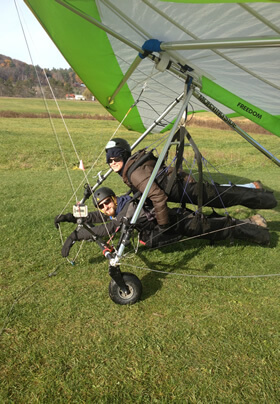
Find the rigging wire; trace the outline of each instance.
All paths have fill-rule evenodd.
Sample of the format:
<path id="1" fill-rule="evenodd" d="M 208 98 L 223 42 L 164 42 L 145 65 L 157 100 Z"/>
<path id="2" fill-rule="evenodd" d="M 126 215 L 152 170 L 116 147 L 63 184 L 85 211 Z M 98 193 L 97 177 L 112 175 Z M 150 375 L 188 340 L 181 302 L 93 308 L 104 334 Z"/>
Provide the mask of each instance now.
<path id="1" fill-rule="evenodd" d="M 71 197 L 59 215 L 62 215 L 70 203 L 74 196 L 76 203 L 80 203 L 78 201 L 77 192 L 82 185 L 84 181 L 79 184 L 78 188 L 75 189 L 66 160 L 63 149 L 60 142 L 49 108 L 46 99 L 45 95 L 39 76 L 38 72 L 34 63 L 21 18 L 17 5 L 16 0 L 14 0 L 18 16 L 25 41 L 32 64 L 35 70 L 36 76 L 40 87 L 44 102 L 45 107 L 47 111 L 51 125 L 61 156 L 63 160 L 69 181 L 73 192 Z M 81 160 L 63 115 L 44 68 L 43 72 L 47 83 L 58 111 L 63 124 L 71 143 L 73 149 L 79 162 Z M 129 109 L 122 120 L 117 127 L 115 131 L 109 140 L 113 138 L 125 120 L 132 109 L 138 102 L 145 88 L 143 87 L 138 99 Z M 84 177 L 87 183 L 89 183 L 88 175 L 97 163 L 105 151 L 105 147 L 104 147 L 88 172 L 83 171 Z M 106 223 L 101 215 L 102 219 L 108 235 L 110 239 L 111 236 L 108 230 Z M 62 245 L 63 245 L 63 239 L 61 230 L 59 225 L 60 236 Z M 73 261 L 67 260 L 73 264 L 75 261 L 81 249 L 81 246 L 78 253 Z"/>
<path id="2" fill-rule="evenodd" d="M 122 120 L 118 125 L 113 134 L 110 138 L 109 140 L 112 140 L 125 120 L 132 109 L 136 104 L 135 102 L 129 109 L 125 115 Z M 105 146 L 99 154 L 92 166 L 88 172 L 87 176 L 89 173 L 94 167 L 97 163 L 100 158 L 103 154 L 105 150 Z M 100 211 L 100 217 L 110 240 L 111 236 L 112 237 L 108 229 L 107 224 L 102 215 Z M 80 247 L 74 259 L 72 260 L 66 259 L 73 265 L 74 265 L 76 261 L 81 250 L 81 247 Z M 63 214 L 72 199 L 73 195 L 72 196 L 67 203 L 61 212 L 59 216 Z M 60 225 L 58 224 L 59 229 L 60 233 L 61 245 L 63 245 L 63 239 Z M 83 180 L 78 187 L 78 189 L 82 186 L 83 182 Z M 86 183 L 89 183 L 88 179 Z M 113 247 L 115 251 L 115 247 L 113 246 Z"/>
<path id="3" fill-rule="evenodd" d="M 62 264 L 61 264 L 56 267 L 56 269 L 47 275 L 45 275 L 40 278 L 36 280 L 30 285 L 23 289 L 19 294 L 14 300 L 5 318 L 4 319 L 2 328 L 0 330 L 0 338 L 4 332 L 6 327 L 9 322 L 9 320 L 16 304 L 20 301 L 21 298 L 25 296 L 30 289 L 40 282 L 41 282 L 53 276 L 56 276 L 57 272 L 58 272 L 59 268 Z"/>
<path id="4" fill-rule="evenodd" d="M 65 158 L 60 141 L 59 140 L 57 132 L 47 103 L 45 95 L 39 76 L 38 72 L 33 60 L 29 45 L 22 22 L 21 15 L 20 15 L 16 0 L 14 0 L 14 2 L 19 20 L 25 41 L 30 59 L 35 71 L 38 82 L 43 99 L 45 107 L 46 108 L 50 123 L 62 157 L 66 170 L 69 181 L 74 194 L 75 194 L 77 201 L 77 198 L 72 180 L 70 174 Z M 61 117 L 62 118 L 67 131 L 69 135 L 71 135 L 70 134 L 67 127 L 60 110 L 47 77 L 45 70 L 43 69 L 44 74 L 50 89 L 55 101 Z"/>
<path id="5" fill-rule="evenodd" d="M 227 279 L 258 278 L 276 277 L 280 276 L 280 273 L 274 274 L 246 275 L 206 275 L 186 274 L 174 272 L 170 272 L 152 269 L 147 267 L 141 267 L 134 265 L 123 263 L 124 266 L 132 267 L 143 270 L 170 275 L 187 277 L 200 278 L 221 279 Z"/>

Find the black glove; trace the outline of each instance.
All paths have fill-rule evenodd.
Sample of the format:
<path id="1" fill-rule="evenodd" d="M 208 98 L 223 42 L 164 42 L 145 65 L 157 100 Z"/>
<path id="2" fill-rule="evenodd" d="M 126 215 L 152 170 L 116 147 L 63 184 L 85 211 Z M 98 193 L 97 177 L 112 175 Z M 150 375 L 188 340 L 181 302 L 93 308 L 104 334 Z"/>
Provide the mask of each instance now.
<path id="1" fill-rule="evenodd" d="M 92 195 L 92 190 L 89 184 L 86 183 L 84 186 L 84 198 L 87 199 Z"/>
<path id="2" fill-rule="evenodd" d="M 61 253 L 63 257 L 67 257 L 69 254 L 71 248 L 77 240 L 77 233 L 75 230 L 74 232 L 70 234 L 70 235 L 66 240 L 62 248 Z"/>
<path id="3" fill-rule="evenodd" d="M 76 223 L 76 219 L 73 215 L 72 213 L 69 213 L 65 215 L 60 215 L 56 216 L 54 220 L 54 224 L 57 229 L 59 228 L 59 225 L 57 225 L 61 222 L 69 222 Z"/>

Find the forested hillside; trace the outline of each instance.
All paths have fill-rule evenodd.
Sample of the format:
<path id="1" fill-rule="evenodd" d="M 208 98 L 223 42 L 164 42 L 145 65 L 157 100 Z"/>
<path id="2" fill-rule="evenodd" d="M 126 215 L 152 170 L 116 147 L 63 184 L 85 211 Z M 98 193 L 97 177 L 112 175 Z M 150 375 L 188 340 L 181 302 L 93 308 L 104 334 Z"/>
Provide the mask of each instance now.
<path id="1" fill-rule="evenodd" d="M 37 65 L 35 70 L 34 66 L 0 54 L 0 96 L 17 97 L 42 97 L 42 95 L 38 81 L 37 74 L 38 76 L 46 97 L 51 99 L 51 94 L 47 82 L 47 78 L 57 99 L 58 98 L 64 98 L 67 93 L 81 94 L 86 90 L 79 78 L 71 68 L 67 69 L 43 69 Z"/>

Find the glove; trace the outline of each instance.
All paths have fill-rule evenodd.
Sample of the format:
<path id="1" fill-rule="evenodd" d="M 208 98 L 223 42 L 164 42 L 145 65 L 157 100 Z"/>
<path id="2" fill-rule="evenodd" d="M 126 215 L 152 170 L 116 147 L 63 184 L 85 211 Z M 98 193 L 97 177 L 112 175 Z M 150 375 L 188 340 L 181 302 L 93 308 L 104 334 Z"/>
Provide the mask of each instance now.
<path id="1" fill-rule="evenodd" d="M 87 199 L 92 195 L 92 190 L 89 184 L 86 183 L 84 186 L 84 198 Z"/>
<path id="2" fill-rule="evenodd" d="M 56 216 L 54 220 L 54 224 L 57 229 L 59 228 L 59 223 L 62 222 L 69 222 L 76 223 L 76 219 L 73 215 L 72 213 L 69 213 L 65 215 L 60 215 Z"/>
<path id="3" fill-rule="evenodd" d="M 75 230 L 66 240 L 62 248 L 61 253 L 63 257 L 67 257 L 69 254 L 70 250 L 74 244 L 77 239 L 77 233 Z"/>

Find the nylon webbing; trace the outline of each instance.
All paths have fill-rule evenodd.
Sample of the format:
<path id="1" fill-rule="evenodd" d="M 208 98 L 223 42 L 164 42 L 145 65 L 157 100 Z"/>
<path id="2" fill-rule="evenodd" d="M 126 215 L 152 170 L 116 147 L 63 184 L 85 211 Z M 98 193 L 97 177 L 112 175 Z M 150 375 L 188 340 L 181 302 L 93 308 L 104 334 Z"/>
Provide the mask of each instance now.
<path id="1" fill-rule="evenodd" d="M 175 180 L 177 176 L 179 170 L 182 165 L 182 161 L 184 149 L 185 131 L 185 129 L 182 125 L 179 130 L 175 133 L 173 140 L 173 141 L 178 140 L 179 140 L 179 146 L 177 146 L 177 148 L 176 153 L 177 157 L 174 169 L 170 177 L 169 177 L 167 185 L 165 189 L 166 194 L 169 195 L 170 192 L 173 186 Z M 181 129 L 183 128 L 184 130 Z"/>

